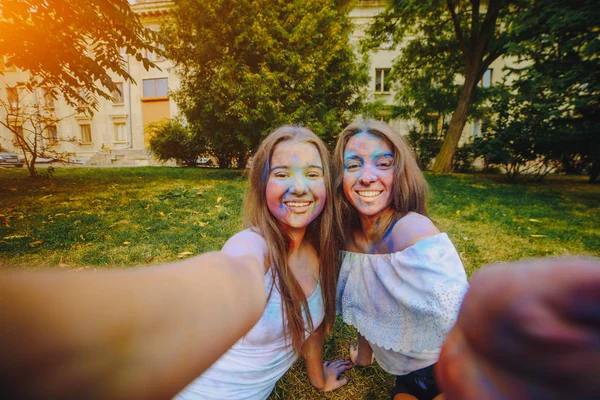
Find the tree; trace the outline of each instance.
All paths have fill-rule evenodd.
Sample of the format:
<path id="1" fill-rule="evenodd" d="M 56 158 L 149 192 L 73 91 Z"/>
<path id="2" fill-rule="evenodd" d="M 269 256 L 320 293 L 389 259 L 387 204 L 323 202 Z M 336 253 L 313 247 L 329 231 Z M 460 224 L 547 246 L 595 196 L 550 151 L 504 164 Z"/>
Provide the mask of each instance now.
<path id="1" fill-rule="evenodd" d="M 532 93 L 523 94 L 513 91 L 510 86 L 503 85 L 495 88 L 489 107 L 495 111 L 483 136 L 475 139 L 473 146 L 477 155 L 483 157 L 486 167 L 495 166 L 502 167 L 509 181 L 514 181 L 522 174 L 532 176 L 538 181 L 560 165 L 560 159 L 557 155 L 556 150 L 559 143 L 556 139 L 558 135 L 550 113 L 538 103 Z"/>
<path id="2" fill-rule="evenodd" d="M 367 50 L 391 39 L 402 49 L 402 55 L 395 62 L 392 76 L 408 88 L 399 90 L 403 109 L 410 113 L 410 108 L 424 108 L 427 114 L 427 106 L 441 115 L 448 111 L 447 105 L 453 105 L 453 110 L 446 136 L 433 168 L 435 172 L 446 173 L 451 171 L 453 157 L 469 114 L 469 110 L 476 96 L 478 83 L 492 62 L 505 53 L 512 36 L 512 26 L 504 22 L 508 16 L 526 8 L 528 2 L 521 0 L 490 0 L 483 2 L 479 0 L 464 1 L 456 0 L 389 0 L 386 10 L 378 16 L 368 31 L 364 46 Z M 439 90 L 430 91 L 431 85 L 439 83 Z M 433 95 L 433 100 L 422 95 L 427 91 Z M 462 78 L 462 84 L 456 85 L 458 76 Z"/>
<path id="3" fill-rule="evenodd" d="M 525 67 L 512 71 L 518 75 L 511 90 L 521 103 L 531 104 L 533 117 L 545 115 L 544 130 L 549 133 L 538 138 L 536 145 L 541 148 L 543 153 L 562 162 L 564 171 L 571 172 L 586 171 L 590 178 L 590 182 L 597 182 L 600 173 L 600 87 L 600 38 L 597 33 L 600 22 L 600 9 L 594 0 L 576 0 L 569 2 L 558 0 L 536 0 L 529 13 L 514 15 L 512 22 L 518 37 L 530 39 L 513 43 L 508 52 L 524 61 Z M 530 119 L 532 115 L 524 117 Z"/>
<path id="4" fill-rule="evenodd" d="M 22 85 L 6 89 L 10 94 L 9 99 L 0 98 L 0 106 L 4 111 L 4 119 L 0 120 L 0 124 L 13 133 L 13 144 L 22 150 L 29 173 L 31 177 L 38 177 L 35 163 L 38 158 L 48 158 L 60 161 L 66 161 L 71 154 L 58 150 L 58 144 L 63 141 L 74 141 L 74 139 L 58 137 L 56 126 L 63 118 L 57 118 L 48 103 L 42 105 L 38 97 L 41 93 L 37 90 L 32 91 Z M 45 91 L 45 102 L 52 102 L 55 100 Z"/>
<path id="5" fill-rule="evenodd" d="M 54 98 L 60 95 L 71 105 L 75 107 L 83 101 L 94 109 L 98 106 L 97 96 L 112 100 L 112 92 L 118 89 L 114 82 L 114 76 L 133 81 L 122 54 L 134 56 L 146 69 L 156 66 L 142 55 L 142 50 L 159 51 L 156 45 L 157 34 L 142 26 L 137 16 L 131 10 L 127 0 L 91 0 L 87 1 L 71 0 L 1 0 L 0 5 L 0 55 L 7 65 L 12 65 L 31 74 L 30 80 L 22 83 L 28 88 L 45 87 Z"/>
<path id="6" fill-rule="evenodd" d="M 156 45 L 159 37 L 156 33 L 142 26 L 139 19 L 131 10 L 127 0 L 92 0 L 88 1 L 68 0 L 1 0 L 0 5 L 0 62 L 30 73 L 25 81 L 17 82 L 13 90 L 34 95 L 42 89 L 48 98 L 62 98 L 70 105 L 82 111 L 92 113 L 98 106 L 98 97 L 112 99 L 112 93 L 119 90 L 114 82 L 116 76 L 133 82 L 124 55 L 132 55 L 147 69 L 156 65 L 143 56 L 143 51 L 161 52 Z M 38 100 L 29 105 L 21 103 L 18 109 L 11 106 L 12 101 L 6 97 L 2 102 L 7 113 L 6 127 L 12 132 L 15 145 L 23 151 L 32 178 L 36 176 L 35 159 L 49 155 L 50 144 L 58 142 L 46 140 L 57 120 L 54 114 L 40 108 Z M 78 107 L 85 103 L 84 109 Z"/>
<path id="7" fill-rule="evenodd" d="M 167 51 L 181 77 L 181 89 L 175 96 L 187 119 L 207 141 L 212 154 L 218 158 L 221 167 L 230 166 L 234 157 L 241 167 L 265 134 L 281 124 L 298 123 L 309 127 L 329 143 L 333 143 L 335 136 L 360 108 L 362 91 L 367 79 L 366 69 L 358 63 L 349 40 L 352 27 L 347 15 L 353 2 L 340 0 L 297 0 L 292 2 L 280 0 L 183 0 L 174 4 L 172 22 L 164 31 L 169 39 Z"/>
<path id="8" fill-rule="evenodd" d="M 205 147 L 190 130 L 189 126 L 184 126 L 182 119 L 173 118 L 164 121 L 149 124 L 146 128 L 152 135 L 149 141 L 149 147 L 153 154 L 161 161 L 167 161 L 173 159 L 186 166 L 192 167 L 197 165 L 197 160 L 200 154 L 205 151 Z"/>

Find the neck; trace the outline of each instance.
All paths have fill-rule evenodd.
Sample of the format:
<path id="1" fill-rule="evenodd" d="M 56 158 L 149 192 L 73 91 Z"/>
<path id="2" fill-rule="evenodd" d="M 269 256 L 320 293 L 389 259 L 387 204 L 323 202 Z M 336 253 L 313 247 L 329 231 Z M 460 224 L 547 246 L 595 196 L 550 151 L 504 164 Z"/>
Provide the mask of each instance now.
<path id="1" fill-rule="evenodd" d="M 383 240 L 394 217 L 394 212 L 390 206 L 376 215 L 372 216 L 367 216 L 361 215 L 359 216 L 362 229 L 362 235 L 367 242 L 373 245 L 377 245 Z"/>
<path id="2" fill-rule="evenodd" d="M 298 250 L 301 246 L 303 242 L 305 236 L 306 230 L 306 228 L 288 228 L 286 233 L 288 234 L 291 239 L 290 246 L 290 253 L 292 253 Z"/>

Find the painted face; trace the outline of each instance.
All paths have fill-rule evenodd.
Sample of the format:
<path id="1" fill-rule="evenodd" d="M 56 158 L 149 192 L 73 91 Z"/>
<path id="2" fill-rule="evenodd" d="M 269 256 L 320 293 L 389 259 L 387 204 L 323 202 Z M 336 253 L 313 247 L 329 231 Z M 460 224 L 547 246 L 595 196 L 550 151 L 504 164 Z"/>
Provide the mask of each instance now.
<path id="1" fill-rule="evenodd" d="M 266 195 L 267 205 L 272 215 L 282 224 L 294 229 L 305 228 L 322 212 L 326 199 L 326 192 L 324 172 L 321 158 L 317 148 L 311 143 L 289 140 L 277 144 L 271 158 L 271 166 L 266 187 Z"/>
<path id="2" fill-rule="evenodd" d="M 394 165 L 393 151 L 389 144 L 379 137 L 366 133 L 359 133 L 349 139 L 344 150 L 344 163 L 343 186 L 344 193 L 347 199 L 362 216 L 375 216 L 390 207 L 392 200 Z"/>

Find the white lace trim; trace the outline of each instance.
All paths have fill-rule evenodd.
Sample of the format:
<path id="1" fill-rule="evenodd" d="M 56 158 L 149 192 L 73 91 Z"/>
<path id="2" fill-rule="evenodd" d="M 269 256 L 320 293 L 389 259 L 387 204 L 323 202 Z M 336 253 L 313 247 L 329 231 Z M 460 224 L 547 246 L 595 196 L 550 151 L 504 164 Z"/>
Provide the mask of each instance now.
<path id="1" fill-rule="evenodd" d="M 442 233 L 422 240 L 403 251 L 389 254 L 367 254 L 344 252 L 337 291 L 337 313 L 341 315 L 345 323 L 352 325 L 370 342 L 382 348 L 404 353 L 432 352 L 440 349 L 448 332 L 456 320 L 461 303 L 468 286 L 466 274 L 458 254 L 446 234 Z"/>

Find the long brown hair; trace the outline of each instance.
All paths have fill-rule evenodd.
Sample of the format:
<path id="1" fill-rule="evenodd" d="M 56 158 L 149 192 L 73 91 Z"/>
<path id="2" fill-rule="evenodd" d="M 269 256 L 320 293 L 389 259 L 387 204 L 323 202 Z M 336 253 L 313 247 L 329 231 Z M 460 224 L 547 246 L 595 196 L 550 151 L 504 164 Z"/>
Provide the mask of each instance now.
<path id="1" fill-rule="evenodd" d="M 407 141 L 387 124 L 381 121 L 366 120 L 361 122 L 351 124 L 343 130 L 337 142 L 333 157 L 333 161 L 335 173 L 334 184 L 334 200 L 337 211 L 338 224 L 342 226 L 343 234 L 348 235 L 354 230 L 360 227 L 360 222 L 358 213 L 346 198 L 343 189 L 344 159 L 344 151 L 350 138 L 360 133 L 367 133 L 382 139 L 392 148 L 394 161 L 394 174 L 392 192 L 392 206 L 395 212 L 392 224 L 407 213 L 413 211 L 428 217 L 426 202 L 428 191 L 428 186 L 415 158 L 413 151 Z"/>
<path id="2" fill-rule="evenodd" d="M 291 239 L 281 230 L 278 222 L 269 211 L 266 200 L 266 187 L 269 175 L 272 154 L 279 143 L 290 140 L 313 144 L 318 150 L 322 162 L 327 196 L 323 210 L 319 216 L 309 224 L 304 238 L 312 244 L 318 254 L 320 264 L 319 268 L 320 282 L 325 312 L 324 323 L 325 332 L 330 333 L 335 319 L 335 306 L 338 269 L 337 247 L 341 240 L 341 235 L 335 223 L 329 154 L 325 145 L 313 132 L 303 127 L 295 126 L 282 126 L 271 133 L 263 140 L 254 156 L 249 175 L 249 188 L 244 205 L 247 226 L 257 230 L 267 242 L 270 264 L 277 276 L 277 286 L 281 294 L 283 320 L 287 322 L 286 338 L 291 341 L 292 347 L 299 354 L 304 340 L 305 327 L 303 319 L 303 309 L 311 332 L 315 329 L 313 325 L 305 295 L 289 266 L 288 259 Z"/>

